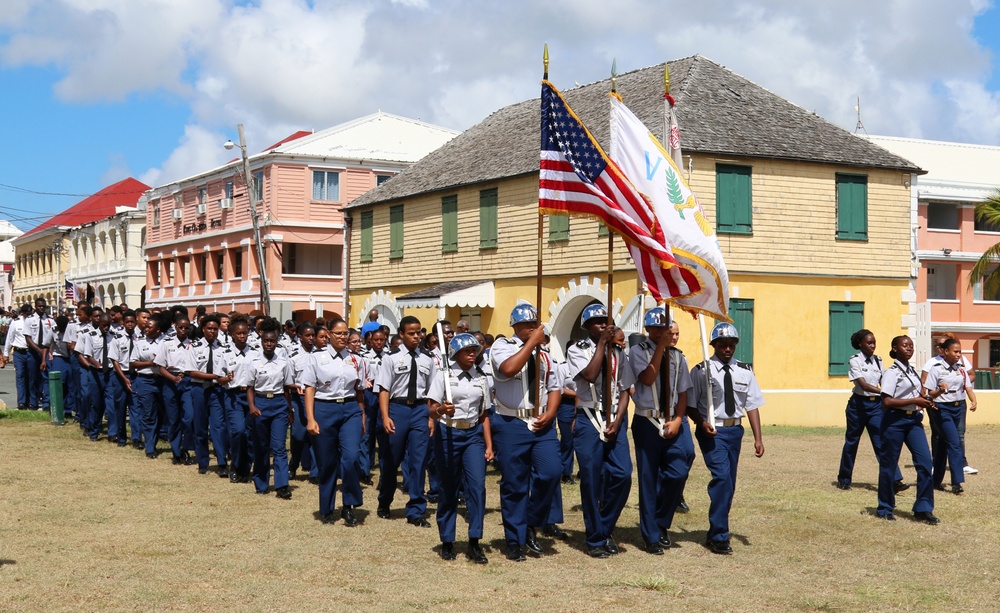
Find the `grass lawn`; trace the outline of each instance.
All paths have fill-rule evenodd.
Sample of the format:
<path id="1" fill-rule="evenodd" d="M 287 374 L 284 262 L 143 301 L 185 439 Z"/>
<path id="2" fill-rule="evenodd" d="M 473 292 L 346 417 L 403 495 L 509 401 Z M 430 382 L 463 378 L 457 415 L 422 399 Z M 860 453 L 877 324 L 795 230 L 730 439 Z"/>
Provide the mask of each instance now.
<path id="1" fill-rule="evenodd" d="M 916 611 L 1000 610 L 1000 520 L 1000 427 L 982 426 L 968 430 L 968 457 L 982 473 L 968 477 L 963 497 L 937 492 L 935 512 L 943 522 L 935 528 L 909 521 L 913 489 L 898 496 L 898 522 L 874 519 L 876 466 L 868 441 L 862 443 L 852 492 L 834 488 L 843 432 L 833 429 L 765 428 L 766 456 L 754 459 L 748 430 L 732 517 L 734 556 L 714 556 L 701 546 L 707 526 L 707 472 L 698 456 L 686 493 L 693 512 L 678 516 L 672 531 L 676 546 L 659 558 L 640 551 L 635 486 L 616 533 L 624 553 L 606 560 L 591 560 L 584 551 L 578 486 L 563 487 L 570 543 L 543 541 L 547 554 L 517 565 L 504 559 L 496 473 L 489 473 L 486 537 L 490 562 L 485 568 L 464 561 L 464 521 L 459 519 L 458 561 L 444 562 L 436 555 L 437 531 L 409 526 L 402 517 L 402 494 L 397 497 L 391 522 L 375 517 L 375 490 L 366 487 L 361 527 L 327 526 L 317 521 L 317 490 L 305 481 L 295 481 L 292 501 L 254 495 L 253 488 L 170 464 L 168 452 L 152 462 L 140 451 L 87 441 L 75 426 L 49 426 L 46 415 L 0 411 L 0 611 L 117 610 L 513 610 L 566 611 L 684 609 L 694 611 Z M 904 476 L 911 483 L 915 475 L 904 450 Z"/>

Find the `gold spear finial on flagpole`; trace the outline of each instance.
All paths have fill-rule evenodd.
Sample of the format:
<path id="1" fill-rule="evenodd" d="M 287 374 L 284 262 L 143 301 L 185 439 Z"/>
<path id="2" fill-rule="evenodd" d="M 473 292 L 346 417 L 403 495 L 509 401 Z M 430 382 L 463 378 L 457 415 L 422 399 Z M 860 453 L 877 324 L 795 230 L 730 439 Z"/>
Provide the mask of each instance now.
<path id="1" fill-rule="evenodd" d="M 548 81 L 549 59 L 549 52 L 547 43 L 544 44 L 543 59 L 543 78 Z"/>
<path id="2" fill-rule="evenodd" d="M 611 93 L 617 93 L 616 86 L 617 71 L 616 62 L 616 58 L 613 58 L 613 63 L 611 73 Z"/>
<path id="3" fill-rule="evenodd" d="M 670 94 L 670 86 L 669 65 L 665 61 L 664 68 L 664 93 L 668 95 Z"/>

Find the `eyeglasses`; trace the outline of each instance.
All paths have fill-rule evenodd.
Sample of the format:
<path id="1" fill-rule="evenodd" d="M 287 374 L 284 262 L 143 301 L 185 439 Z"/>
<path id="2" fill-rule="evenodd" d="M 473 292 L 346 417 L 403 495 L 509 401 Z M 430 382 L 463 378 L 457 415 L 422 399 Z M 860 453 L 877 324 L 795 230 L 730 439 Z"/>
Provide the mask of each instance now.
<path id="1" fill-rule="evenodd" d="M 334 336 L 341 337 L 348 337 L 350 333 L 348 332 L 331 332 L 330 334 Z"/>

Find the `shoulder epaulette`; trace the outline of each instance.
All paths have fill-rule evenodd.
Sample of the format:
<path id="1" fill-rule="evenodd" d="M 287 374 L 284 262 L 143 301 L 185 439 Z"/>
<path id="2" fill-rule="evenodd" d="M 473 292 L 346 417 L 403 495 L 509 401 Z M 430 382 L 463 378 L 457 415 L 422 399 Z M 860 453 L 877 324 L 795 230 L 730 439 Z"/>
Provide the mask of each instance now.
<path id="1" fill-rule="evenodd" d="M 737 366 L 741 367 L 752 372 L 752 366 L 749 364 L 737 361 L 736 362 Z"/>
<path id="2" fill-rule="evenodd" d="M 675 351 L 681 354 L 683 354 L 683 351 L 676 347 L 670 347 L 671 352 L 672 351 Z"/>
<path id="3" fill-rule="evenodd" d="M 694 367 L 695 370 L 699 370 L 703 369 L 704 365 L 704 362 L 698 362 Z"/>
<path id="4" fill-rule="evenodd" d="M 509 344 L 517 344 L 517 343 L 516 339 L 510 337 L 503 339 Z"/>
<path id="5" fill-rule="evenodd" d="M 589 341 L 585 339 L 578 341 L 576 344 L 577 347 L 585 349 L 589 346 Z"/>
<path id="6" fill-rule="evenodd" d="M 390 351 L 389 352 L 390 355 L 399 353 L 402 349 L 402 345 L 401 345 L 394 348 Z"/>

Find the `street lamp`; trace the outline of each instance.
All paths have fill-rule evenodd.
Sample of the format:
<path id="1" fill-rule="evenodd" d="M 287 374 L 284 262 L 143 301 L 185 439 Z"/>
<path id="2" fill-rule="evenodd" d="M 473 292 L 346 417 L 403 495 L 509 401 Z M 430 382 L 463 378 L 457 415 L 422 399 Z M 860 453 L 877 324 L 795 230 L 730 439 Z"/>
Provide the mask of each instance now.
<path id="1" fill-rule="evenodd" d="M 243 125 L 238 123 L 239 145 L 234 144 L 232 140 L 228 140 L 223 145 L 226 150 L 230 150 L 238 146 L 241 152 L 244 179 L 247 190 L 257 258 L 260 283 L 260 298 L 264 315 L 268 316 L 270 311 L 269 286 L 260 231 L 255 180 L 251 172 L 245 140 Z"/>

